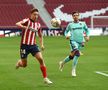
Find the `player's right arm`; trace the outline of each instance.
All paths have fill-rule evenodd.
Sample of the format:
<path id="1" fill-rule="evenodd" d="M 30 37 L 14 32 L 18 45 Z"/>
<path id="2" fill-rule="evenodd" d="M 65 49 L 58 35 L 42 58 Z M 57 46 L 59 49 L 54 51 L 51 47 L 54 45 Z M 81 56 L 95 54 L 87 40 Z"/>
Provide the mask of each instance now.
<path id="1" fill-rule="evenodd" d="M 29 29 L 34 32 L 35 32 L 39 31 L 29 26 L 28 27 L 28 23 L 29 19 L 23 19 L 23 20 L 16 23 L 16 26 L 20 27 L 22 29 Z"/>
<path id="2" fill-rule="evenodd" d="M 70 38 L 69 33 L 71 29 L 70 26 L 70 24 L 67 25 L 69 26 L 67 26 L 65 31 L 64 34 L 66 37 L 66 39 L 69 39 Z"/>
<path id="3" fill-rule="evenodd" d="M 16 23 L 16 27 L 17 26 L 23 29 L 27 29 L 27 27 L 26 23 L 27 23 L 29 19 L 23 19 L 23 20 Z"/>

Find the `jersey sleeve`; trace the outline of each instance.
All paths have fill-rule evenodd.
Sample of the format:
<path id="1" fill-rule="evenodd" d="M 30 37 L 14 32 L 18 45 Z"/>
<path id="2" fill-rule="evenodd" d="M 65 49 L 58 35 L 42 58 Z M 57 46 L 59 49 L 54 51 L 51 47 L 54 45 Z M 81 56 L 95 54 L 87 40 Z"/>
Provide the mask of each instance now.
<path id="1" fill-rule="evenodd" d="M 23 25 L 27 26 L 29 19 L 30 18 L 25 18 L 27 19 L 24 19 L 21 21 Z"/>
<path id="2" fill-rule="evenodd" d="M 67 26 L 65 31 L 64 34 L 66 36 L 67 36 L 71 29 L 70 24 L 67 25 L 69 26 Z"/>
<path id="3" fill-rule="evenodd" d="M 23 19 L 22 22 L 25 23 L 30 19 L 27 18 L 25 19 Z"/>
<path id="4" fill-rule="evenodd" d="M 86 36 L 90 36 L 90 31 L 87 26 L 85 22 L 84 23 L 84 30 L 86 34 Z"/>

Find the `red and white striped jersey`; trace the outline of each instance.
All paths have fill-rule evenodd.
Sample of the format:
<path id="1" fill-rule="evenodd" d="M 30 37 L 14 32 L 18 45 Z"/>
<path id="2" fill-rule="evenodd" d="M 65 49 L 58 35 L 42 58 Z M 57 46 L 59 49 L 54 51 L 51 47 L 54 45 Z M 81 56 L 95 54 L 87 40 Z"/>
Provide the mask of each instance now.
<path id="1" fill-rule="evenodd" d="M 23 29 L 22 31 L 22 35 L 21 44 L 32 45 L 36 44 L 36 39 L 35 41 L 36 35 L 36 33 L 27 28 L 28 29 Z M 41 26 L 39 22 L 33 22 L 31 19 L 27 18 L 28 19 L 24 19 L 21 21 L 25 24 L 22 24 L 28 27 L 31 27 L 37 30 L 38 30 L 38 34 L 42 35 L 41 34 L 41 28 L 40 30 Z"/>

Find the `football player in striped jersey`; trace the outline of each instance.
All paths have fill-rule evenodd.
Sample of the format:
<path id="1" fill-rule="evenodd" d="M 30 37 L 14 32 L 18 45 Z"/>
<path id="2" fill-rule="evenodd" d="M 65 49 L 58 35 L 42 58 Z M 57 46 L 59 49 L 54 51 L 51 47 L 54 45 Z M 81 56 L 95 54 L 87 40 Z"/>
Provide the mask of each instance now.
<path id="1" fill-rule="evenodd" d="M 20 46 L 20 58 L 22 59 L 18 60 L 18 61 L 16 65 L 16 69 L 19 69 L 17 68 L 21 67 L 25 68 L 27 65 L 27 58 L 30 53 L 37 59 L 40 65 L 40 70 L 42 71 L 43 79 L 44 77 L 44 82 L 48 84 L 52 84 L 52 83 L 47 77 L 47 72 L 44 60 L 41 53 L 39 48 L 37 44 L 35 39 L 36 37 L 36 32 L 38 33 L 39 39 L 39 40 L 41 47 L 42 51 L 44 49 L 43 40 L 41 29 L 41 26 L 39 22 L 38 21 L 39 13 L 38 9 L 34 8 L 33 8 L 30 13 L 30 18 L 27 18 L 20 21 L 15 24 L 22 29 L 21 45 Z"/>

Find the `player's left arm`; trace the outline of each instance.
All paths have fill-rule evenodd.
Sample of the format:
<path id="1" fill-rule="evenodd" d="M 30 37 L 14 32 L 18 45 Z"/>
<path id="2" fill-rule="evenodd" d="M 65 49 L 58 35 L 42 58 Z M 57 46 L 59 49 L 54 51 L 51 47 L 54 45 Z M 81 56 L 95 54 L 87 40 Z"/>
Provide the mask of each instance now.
<path id="1" fill-rule="evenodd" d="M 90 37 L 90 31 L 87 26 L 85 22 L 84 23 L 84 28 L 86 35 L 85 33 L 85 37 L 86 41 L 89 41 Z"/>
<path id="2" fill-rule="evenodd" d="M 42 50 L 44 50 L 43 37 L 41 28 L 40 30 L 39 28 L 38 32 L 40 45 Z"/>

